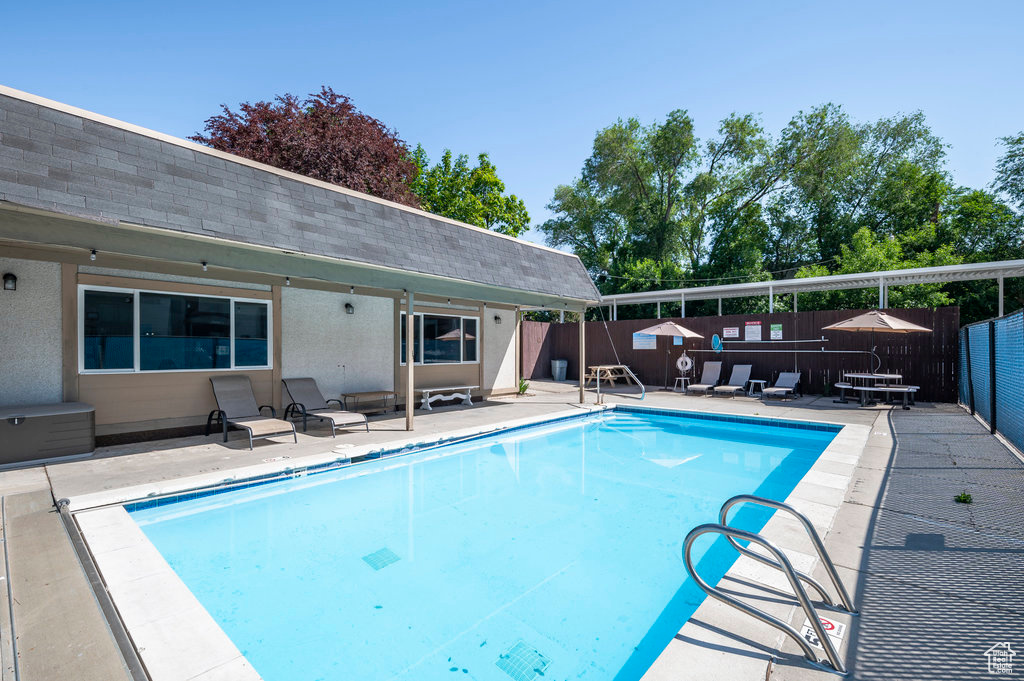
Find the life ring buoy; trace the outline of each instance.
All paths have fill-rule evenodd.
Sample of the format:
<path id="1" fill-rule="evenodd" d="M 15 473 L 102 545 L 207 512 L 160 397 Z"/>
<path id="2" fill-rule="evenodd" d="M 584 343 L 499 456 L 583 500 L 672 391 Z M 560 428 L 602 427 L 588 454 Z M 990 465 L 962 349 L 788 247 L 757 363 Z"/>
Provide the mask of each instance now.
<path id="1" fill-rule="evenodd" d="M 694 368 L 694 361 L 684 352 L 679 357 L 676 362 L 676 367 L 681 375 L 686 375 Z"/>

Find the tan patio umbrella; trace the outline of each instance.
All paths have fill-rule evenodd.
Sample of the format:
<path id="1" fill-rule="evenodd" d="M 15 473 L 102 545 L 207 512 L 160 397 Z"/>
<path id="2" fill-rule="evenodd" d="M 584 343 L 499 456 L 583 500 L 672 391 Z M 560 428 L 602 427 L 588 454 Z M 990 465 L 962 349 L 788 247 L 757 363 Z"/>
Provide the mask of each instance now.
<path id="1" fill-rule="evenodd" d="M 437 337 L 435 340 L 448 341 L 454 341 L 461 340 L 463 337 L 461 329 L 456 328 Z M 466 340 L 475 340 L 475 337 L 471 334 L 467 333 L 465 336 Z"/>
<path id="2" fill-rule="evenodd" d="M 878 366 L 872 371 L 877 371 L 881 365 L 881 360 L 875 352 L 876 347 L 873 343 L 873 332 L 895 333 L 932 332 L 932 330 L 877 310 L 873 310 L 866 313 L 823 327 L 823 330 L 837 330 L 857 332 L 871 332 L 871 353 L 878 362 Z"/>
<path id="3" fill-rule="evenodd" d="M 667 336 L 687 338 L 703 338 L 703 336 L 684 327 L 674 322 L 666 321 L 636 332 L 634 333 L 659 336 Z M 665 373 L 665 389 L 668 390 L 667 380 L 668 370 L 668 358 L 671 354 L 671 350 L 666 350 Z"/>

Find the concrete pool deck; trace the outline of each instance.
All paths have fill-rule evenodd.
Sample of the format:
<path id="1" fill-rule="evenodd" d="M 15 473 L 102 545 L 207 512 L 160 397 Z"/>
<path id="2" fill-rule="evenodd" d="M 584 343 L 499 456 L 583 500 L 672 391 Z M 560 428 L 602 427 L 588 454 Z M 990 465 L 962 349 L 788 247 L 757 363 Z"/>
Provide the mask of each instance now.
<path id="1" fill-rule="evenodd" d="M 82 508 L 114 502 L 146 489 L 168 491 L 187 488 L 198 481 L 220 482 L 240 469 L 261 470 L 343 458 L 349 453 L 411 441 L 427 441 L 505 423 L 579 411 L 572 385 L 534 382 L 532 397 L 497 400 L 471 408 L 448 407 L 417 415 L 417 432 L 405 433 L 401 414 L 371 420 L 371 433 L 341 434 L 333 441 L 325 431 L 310 430 L 297 445 L 263 441 L 251 453 L 240 438 L 224 444 L 215 436 L 106 448 L 92 458 L 0 474 L 0 489 L 6 506 L 24 492 L 46 492 L 56 498 L 70 498 Z M 968 415 L 952 405 L 924 405 L 910 412 L 832 404 L 831 398 L 804 398 L 795 402 L 762 404 L 757 400 L 690 397 L 652 390 L 641 404 L 632 396 L 606 395 L 607 401 L 647 406 L 833 422 L 854 425 L 838 437 L 840 447 L 819 462 L 803 489 L 795 490 L 791 502 L 809 513 L 819 530 L 832 529 L 824 539 L 857 603 L 871 595 L 863 592 L 863 582 L 871 580 L 858 561 L 875 526 L 866 508 L 874 509 L 889 471 L 894 447 L 894 431 L 890 421 L 932 415 L 951 424 Z M 671 644 L 645 678 L 701 678 L 802 678 L 826 673 L 806 667 L 795 646 L 787 643 L 775 653 L 781 634 L 725 605 L 708 600 Z M 19 643 L 36 638 L 56 642 L 67 633 L 53 626 L 69 613 L 47 613 L 48 604 L 40 598 L 38 586 L 23 585 L 15 573 L 10 580 L 20 606 L 39 613 L 39 623 L 26 630 L 15 616 Z M 800 626 L 803 615 L 793 618 L 792 604 L 784 595 L 758 589 L 752 578 L 773 583 L 758 565 L 744 567 L 742 559 L 722 584 L 755 596 Z M 191 667 L 168 664 L 163 675 L 150 668 L 153 679 L 258 678 L 239 656 Z M 68 645 L 107 651 L 108 665 L 117 652 L 108 630 L 96 624 L 74 634 Z M 810 547 L 788 522 L 776 516 L 765 530 L 765 536 L 805 557 Z M 82 669 L 82 657 L 51 655 L 58 669 L 63 662 L 76 678 L 120 678 Z M 860 654 L 858 623 L 869 621 L 863 614 L 846 635 L 841 653 L 848 661 Z M 78 565 L 61 566 L 61 578 L 80 587 L 89 588 Z M 23 679 L 52 677 L 26 675 L 29 652 L 19 647 L 18 656 Z M 11 539 L 6 547 L 10 556 L 29 549 Z M 154 625 L 149 627 L 173 638 L 175 629 Z M 810 567 L 809 558 L 794 558 L 798 568 Z M 90 521 L 78 513 L 84 531 Z M 54 519 L 52 509 L 36 509 Z M 844 436 L 860 432 L 863 440 Z"/>

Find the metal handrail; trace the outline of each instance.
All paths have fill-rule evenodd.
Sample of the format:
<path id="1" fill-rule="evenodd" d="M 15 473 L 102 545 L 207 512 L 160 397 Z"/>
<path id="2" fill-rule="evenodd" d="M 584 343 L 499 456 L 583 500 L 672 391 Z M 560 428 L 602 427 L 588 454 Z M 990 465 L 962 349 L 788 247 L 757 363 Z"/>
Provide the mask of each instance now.
<path id="1" fill-rule="evenodd" d="M 641 395 L 639 399 L 641 401 L 645 398 L 646 391 L 645 387 L 641 381 L 629 367 L 625 365 L 620 365 L 633 379 L 638 386 L 641 387 Z M 596 404 L 603 404 L 603 399 L 601 393 L 601 379 L 599 375 L 596 381 Z"/>
<path id="2" fill-rule="evenodd" d="M 759 534 L 726 526 L 722 524 L 703 524 L 688 532 L 684 542 L 683 557 L 687 571 L 701 589 L 709 596 L 734 607 L 769 625 L 773 626 L 789 636 L 799 645 L 809 663 L 817 667 L 846 675 L 846 669 L 822 625 L 819 617 L 790 562 L 783 552 Z M 813 647 L 792 627 L 782 620 L 722 592 L 711 586 L 698 575 L 692 562 L 691 551 L 694 541 L 700 536 L 708 533 L 720 534 L 730 539 L 739 539 L 760 545 L 776 558 L 778 566 L 786 576 L 801 606 L 825 651 L 828 661 L 820 661 Z"/>
<path id="3" fill-rule="evenodd" d="M 801 524 L 807 533 L 842 602 L 841 609 L 851 614 L 858 614 L 852 599 L 842 583 L 836 569 L 827 552 L 818 534 L 809 519 L 803 514 L 785 503 L 753 495 L 744 494 L 735 496 L 726 501 L 721 508 L 718 521 L 724 526 L 728 526 L 728 513 L 731 508 L 740 504 L 749 503 L 787 512 L 795 517 Z M 731 537 L 726 537 L 738 552 L 771 567 L 782 570 L 782 566 L 769 558 L 740 545 Z M 827 605 L 837 608 L 826 593 L 820 583 L 802 572 L 795 571 L 799 578 L 814 587 Z"/>

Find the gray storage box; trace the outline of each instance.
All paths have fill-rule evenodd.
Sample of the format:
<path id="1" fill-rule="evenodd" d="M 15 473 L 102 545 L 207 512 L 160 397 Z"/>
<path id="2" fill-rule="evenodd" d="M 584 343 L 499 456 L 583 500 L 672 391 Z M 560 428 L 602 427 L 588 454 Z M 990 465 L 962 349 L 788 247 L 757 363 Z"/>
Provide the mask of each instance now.
<path id="1" fill-rule="evenodd" d="M 0 465 L 16 464 L 60 457 L 89 454 L 95 450 L 95 410 L 92 405 L 78 402 L 56 404 L 0 407 Z"/>

